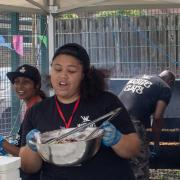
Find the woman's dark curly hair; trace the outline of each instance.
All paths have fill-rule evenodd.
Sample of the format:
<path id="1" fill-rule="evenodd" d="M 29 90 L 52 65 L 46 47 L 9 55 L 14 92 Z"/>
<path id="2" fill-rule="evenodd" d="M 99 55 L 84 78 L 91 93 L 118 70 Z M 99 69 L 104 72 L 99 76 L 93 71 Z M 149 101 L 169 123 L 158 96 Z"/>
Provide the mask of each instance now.
<path id="1" fill-rule="evenodd" d="M 109 71 L 104 69 L 95 69 L 97 68 L 93 67 L 94 66 L 90 67 L 89 72 L 85 74 L 85 76 L 81 83 L 80 92 L 81 92 L 81 96 L 86 99 L 89 98 L 87 99 L 91 98 L 96 97 L 103 91 L 107 88 L 107 84 L 105 80 L 109 75 Z"/>

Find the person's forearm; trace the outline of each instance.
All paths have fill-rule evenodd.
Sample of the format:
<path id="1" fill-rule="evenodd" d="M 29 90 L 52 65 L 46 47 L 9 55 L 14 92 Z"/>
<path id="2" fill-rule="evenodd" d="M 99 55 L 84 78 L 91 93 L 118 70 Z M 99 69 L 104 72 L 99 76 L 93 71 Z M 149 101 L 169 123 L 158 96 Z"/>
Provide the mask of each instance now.
<path id="1" fill-rule="evenodd" d="M 19 156 L 21 157 L 21 169 L 28 173 L 34 173 L 40 170 L 40 169 L 42 165 L 42 160 L 38 153 L 33 151 L 29 148 L 26 146 L 20 148 Z"/>
<path id="2" fill-rule="evenodd" d="M 18 156 L 19 154 L 19 152 L 20 148 L 15 146 L 15 145 L 9 143 L 8 141 L 4 140 L 3 145 L 3 149 L 9 154 L 13 155 L 14 156 Z"/>
<path id="3" fill-rule="evenodd" d="M 154 142 L 154 145 L 158 146 L 159 144 L 160 137 L 161 131 L 164 121 L 163 116 L 167 105 L 166 102 L 165 102 L 161 100 L 159 100 L 156 105 L 155 111 L 153 115 L 153 118 L 152 131 L 154 138 L 153 136 L 154 140 L 153 138 Z"/>
<path id="4" fill-rule="evenodd" d="M 163 122 L 163 118 L 159 119 L 154 119 L 152 127 L 152 131 L 153 135 L 154 145 L 157 145 L 155 146 L 159 145 L 161 131 Z"/>
<path id="5" fill-rule="evenodd" d="M 132 133 L 127 135 L 122 135 L 121 139 L 120 139 L 119 143 L 115 144 L 117 145 L 112 146 L 113 149 L 116 153 L 118 155 L 121 157 L 126 158 L 128 159 L 133 157 L 137 155 L 139 153 L 140 149 L 140 140 L 137 135 L 136 133 Z"/>
<path id="6" fill-rule="evenodd" d="M 156 127 L 152 127 L 153 138 L 154 144 L 155 145 L 159 145 L 160 137 L 161 131 L 162 130 Z"/>

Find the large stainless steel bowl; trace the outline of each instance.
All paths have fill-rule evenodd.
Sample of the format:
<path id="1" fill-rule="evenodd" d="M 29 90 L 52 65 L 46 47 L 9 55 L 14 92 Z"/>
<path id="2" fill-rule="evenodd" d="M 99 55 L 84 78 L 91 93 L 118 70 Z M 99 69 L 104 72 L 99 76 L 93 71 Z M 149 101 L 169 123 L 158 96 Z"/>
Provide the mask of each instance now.
<path id="1" fill-rule="evenodd" d="M 83 131 L 74 133 L 63 139 L 59 142 L 52 143 L 43 143 L 48 141 L 49 139 L 56 138 L 74 129 L 75 128 L 62 129 L 48 132 L 40 134 L 41 135 L 36 136 L 36 144 L 38 151 L 40 155 L 45 161 L 61 166 L 71 166 L 78 165 L 87 160 L 93 157 L 98 151 L 101 143 L 101 139 L 103 134 L 103 130 L 91 127 L 89 127 L 84 130 Z"/>

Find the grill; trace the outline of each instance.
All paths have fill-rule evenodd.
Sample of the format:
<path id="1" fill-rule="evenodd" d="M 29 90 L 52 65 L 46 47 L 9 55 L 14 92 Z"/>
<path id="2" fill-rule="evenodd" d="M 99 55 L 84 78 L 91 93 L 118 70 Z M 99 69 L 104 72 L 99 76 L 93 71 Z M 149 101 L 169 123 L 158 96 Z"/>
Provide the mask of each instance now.
<path id="1" fill-rule="evenodd" d="M 155 169 L 180 169 L 180 163 L 179 159 L 180 151 L 180 129 L 176 129 L 162 129 L 162 131 L 160 139 L 160 151 L 159 156 L 153 159 L 150 159 L 150 168 Z M 150 140 L 152 140 L 152 133 L 151 129 L 148 129 L 147 132 L 148 135 Z M 154 148 L 153 147 L 153 143 L 154 142 L 150 141 L 150 149 Z"/>
<path id="2" fill-rule="evenodd" d="M 179 120 L 179 124 L 173 122 L 177 122 L 177 118 L 175 121 L 172 117 L 171 119 L 165 119 L 165 126 L 162 130 L 162 132 L 160 138 L 160 152 L 158 156 L 159 157 L 153 158 L 155 159 L 150 158 L 150 180 L 179 180 L 180 178 L 180 163 L 179 159 L 180 155 L 180 118 Z M 150 141 L 149 145 L 151 150 L 153 148 L 153 144 L 152 139 L 153 138 L 151 129 L 147 129 L 147 134 Z"/>
<path id="3" fill-rule="evenodd" d="M 168 145 L 169 143 L 169 145 L 173 142 L 174 142 L 174 146 L 177 142 L 177 146 L 180 142 L 180 129 L 178 128 L 171 129 L 165 128 L 167 129 L 162 129 L 161 134 L 160 141 L 160 145 L 164 145 L 164 144 Z M 148 136 L 150 140 L 152 140 L 152 131 L 151 129 L 147 129 Z M 151 141 L 150 143 L 150 145 L 153 145 Z"/>

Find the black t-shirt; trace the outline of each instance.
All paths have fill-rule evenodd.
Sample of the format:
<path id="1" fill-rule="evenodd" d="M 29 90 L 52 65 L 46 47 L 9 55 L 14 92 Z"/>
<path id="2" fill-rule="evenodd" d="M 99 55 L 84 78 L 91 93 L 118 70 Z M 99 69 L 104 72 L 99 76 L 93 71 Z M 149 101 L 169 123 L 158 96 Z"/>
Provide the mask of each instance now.
<path id="1" fill-rule="evenodd" d="M 20 176 L 22 180 L 40 180 L 40 171 L 39 171 L 36 173 L 30 174 L 26 173 L 20 169 Z M 22 122 L 19 130 L 17 136 L 17 140 L 16 138 L 17 142 L 17 145 L 15 146 L 20 147 L 21 147 L 22 133 L 23 126 L 23 122 Z"/>
<path id="2" fill-rule="evenodd" d="M 134 178 L 131 170 L 129 165 L 129 161 L 120 157 L 110 148 L 101 145 L 99 152 L 90 160 L 84 163 L 80 166 L 68 167 L 59 167 L 49 163 L 43 161 L 42 172 L 42 180 L 107 180 L 133 180 Z M 122 104 L 119 100 L 118 97 L 109 92 L 103 92 L 98 98 L 85 101 L 81 99 L 77 110 L 75 114 L 72 121 L 71 127 L 75 127 L 81 125 L 97 118 L 112 110 L 117 108 L 122 107 L 121 113 L 115 118 L 111 121 L 122 133 L 126 134 L 130 133 L 135 132 L 134 128 L 131 122 L 127 112 Z M 28 113 L 24 122 L 22 144 L 25 145 L 25 136 L 30 130 L 35 128 L 43 132 L 54 130 L 64 126 L 63 122 L 57 110 L 55 102 L 55 97 L 53 96 L 41 102 L 33 107 Z M 67 120 L 70 116 L 75 103 L 65 104 L 59 103 L 62 110 Z M 99 126 L 102 122 L 100 122 L 95 125 Z"/>
<path id="3" fill-rule="evenodd" d="M 164 81 L 158 76 L 152 76 L 144 75 L 144 76 L 129 80 L 119 95 L 119 97 L 121 101 L 125 106 L 131 116 L 135 119 L 139 120 L 143 123 L 145 127 L 149 127 L 150 125 L 150 118 L 151 114 L 155 111 L 156 104 L 158 100 L 161 100 L 168 104 L 171 96 L 171 90 L 167 83 Z"/>

